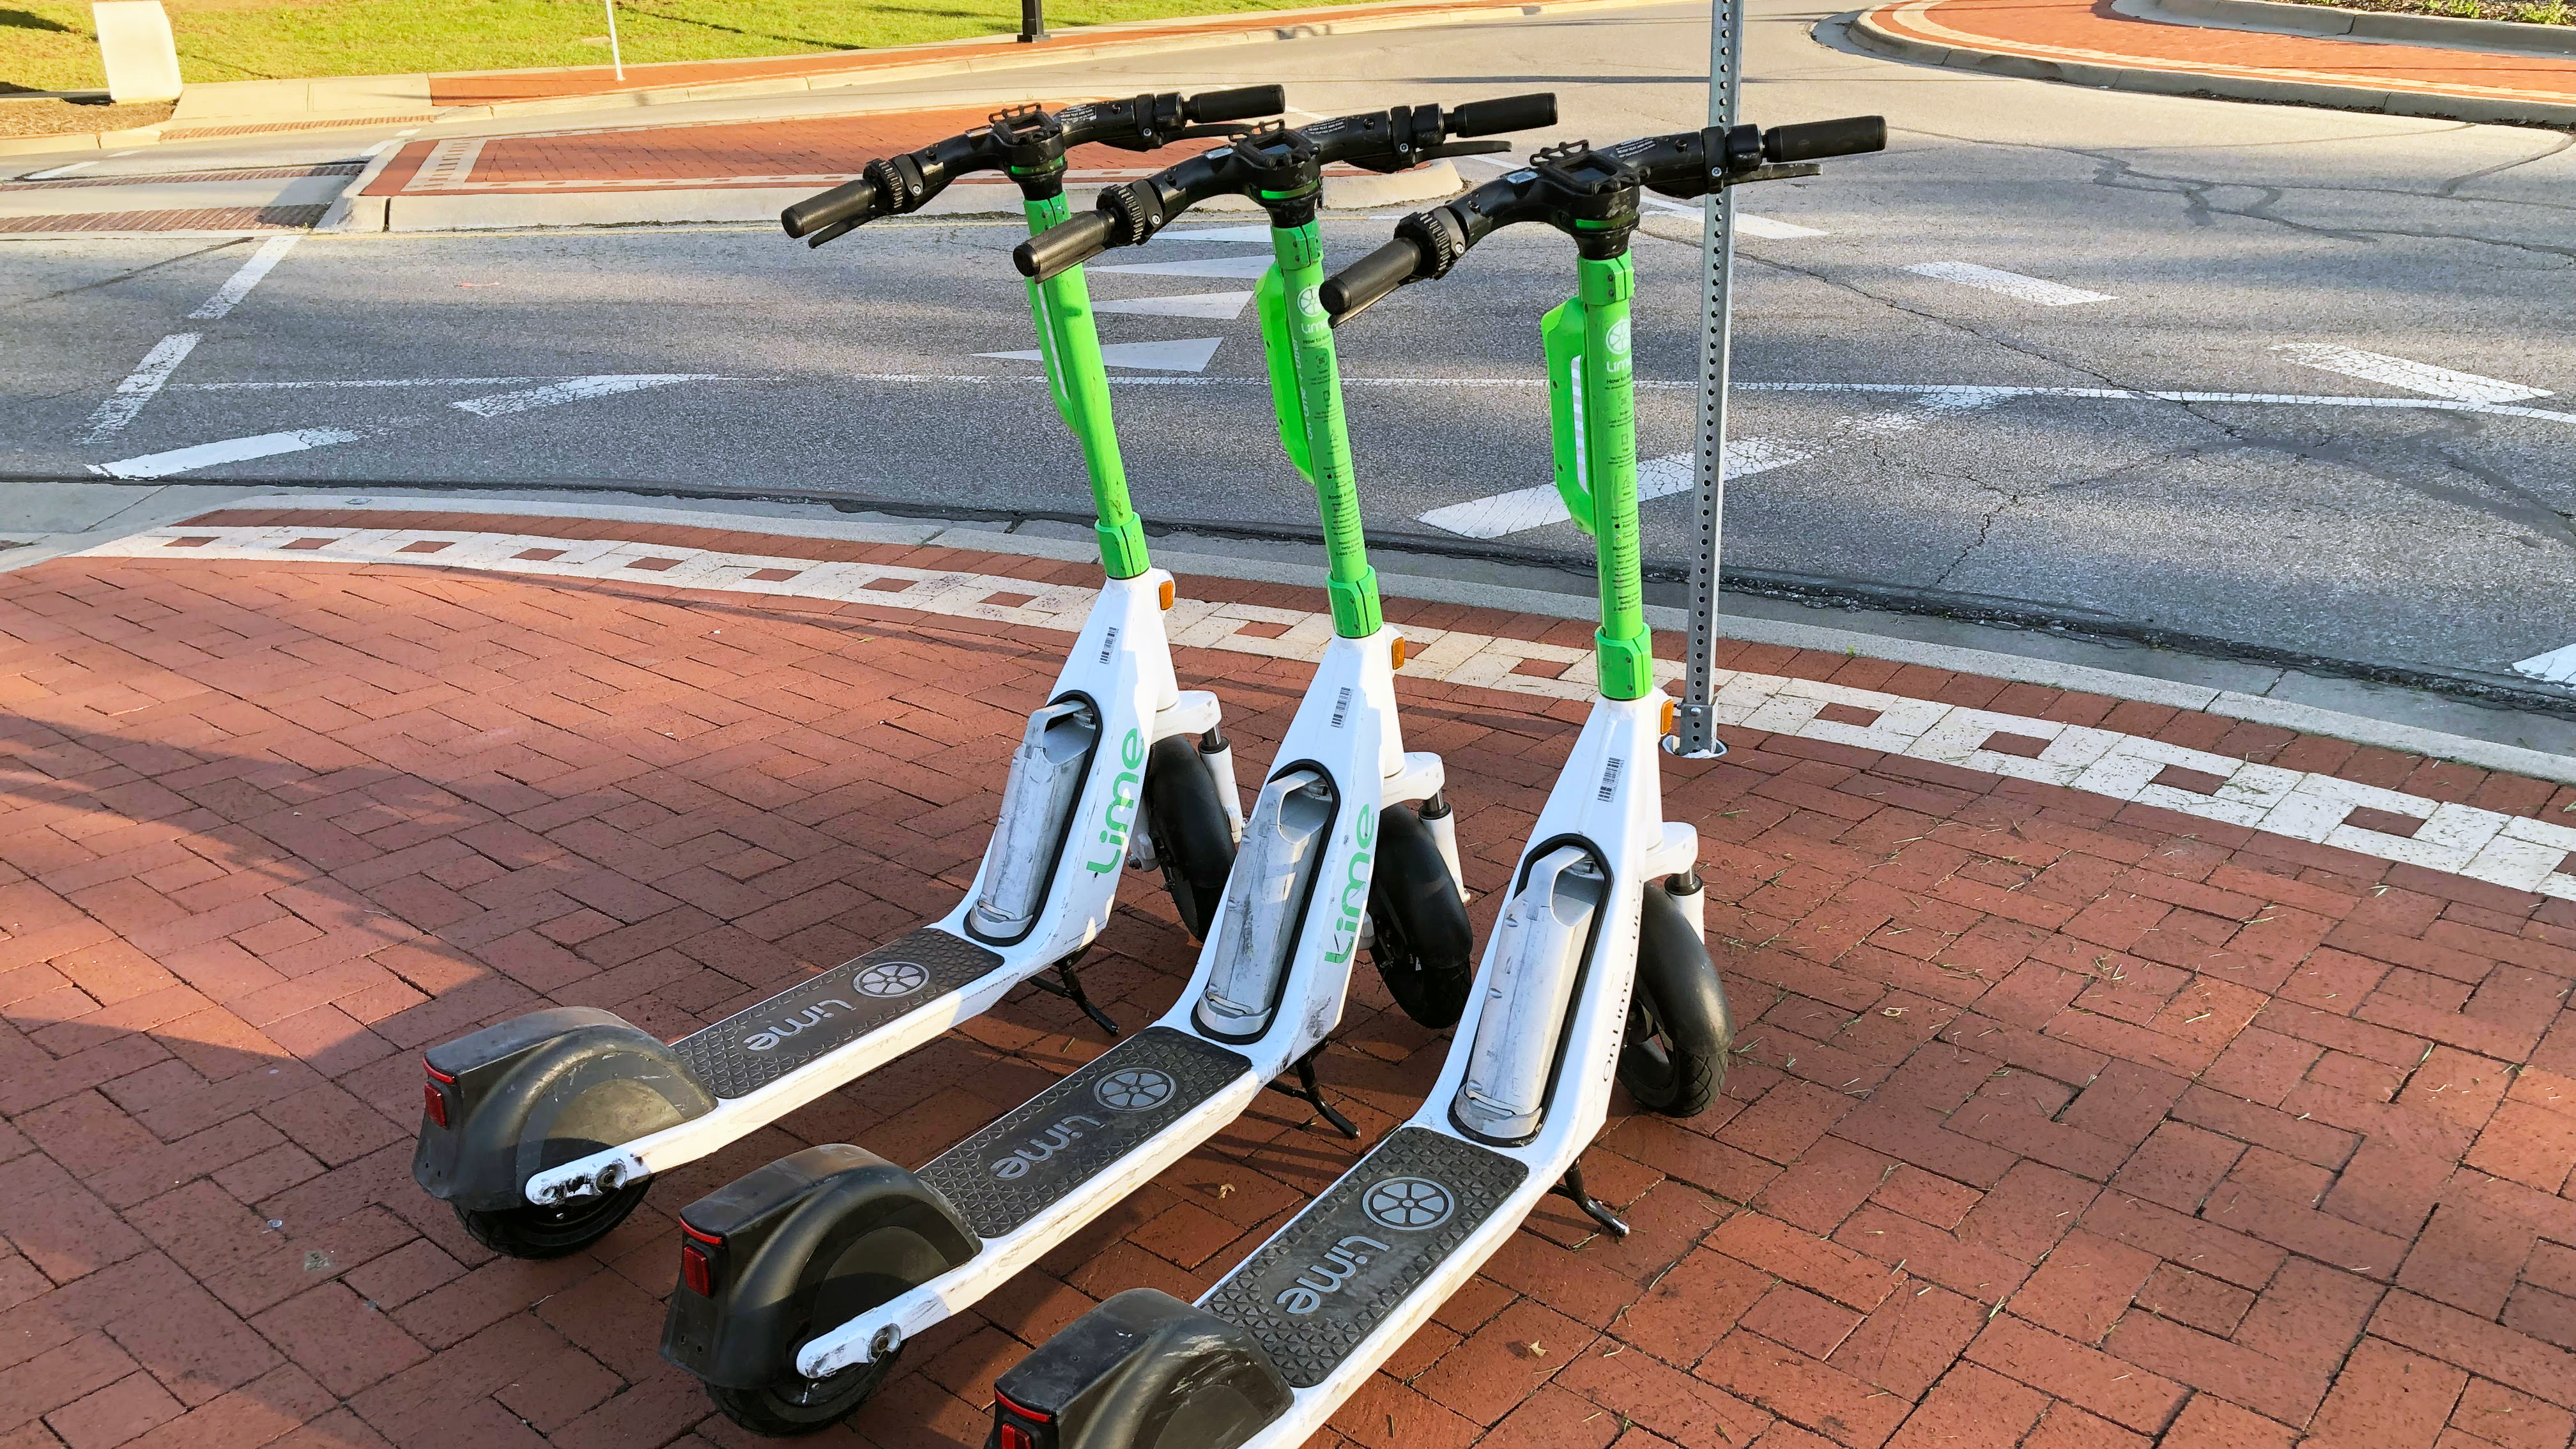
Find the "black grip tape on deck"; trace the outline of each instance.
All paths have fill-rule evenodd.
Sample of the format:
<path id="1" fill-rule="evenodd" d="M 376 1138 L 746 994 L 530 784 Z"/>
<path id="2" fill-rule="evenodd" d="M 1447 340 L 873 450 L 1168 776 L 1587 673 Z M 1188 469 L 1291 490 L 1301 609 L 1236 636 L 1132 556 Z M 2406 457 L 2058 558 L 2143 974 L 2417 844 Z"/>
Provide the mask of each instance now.
<path id="1" fill-rule="evenodd" d="M 999 954 L 942 930 L 926 927 L 812 978 L 672 1044 L 684 1068 L 719 1099 L 740 1098 L 999 968 Z"/>
<path id="2" fill-rule="evenodd" d="M 1527 1179 L 1526 1164 L 1439 1132 L 1407 1126 L 1398 1130 L 1203 1300 L 1202 1308 L 1250 1331 L 1290 1385 L 1302 1389 L 1317 1386 Z"/>
<path id="3" fill-rule="evenodd" d="M 955 1206 L 978 1235 L 989 1241 L 1019 1228 L 1251 1070 L 1247 1058 L 1179 1030 L 1157 1025 L 1121 1043 L 924 1167 L 919 1176 Z"/>

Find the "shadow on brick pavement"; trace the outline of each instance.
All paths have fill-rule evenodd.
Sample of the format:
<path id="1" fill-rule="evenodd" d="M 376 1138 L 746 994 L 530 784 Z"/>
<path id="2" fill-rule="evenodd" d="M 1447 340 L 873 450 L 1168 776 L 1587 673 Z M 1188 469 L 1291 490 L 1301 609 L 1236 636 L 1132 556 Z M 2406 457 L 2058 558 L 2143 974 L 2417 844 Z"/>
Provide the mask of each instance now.
<path id="1" fill-rule="evenodd" d="M 984 1018 L 659 1184 L 638 1216 L 591 1252 L 546 1265 L 492 1258 L 407 1179 L 420 1047 L 544 1003 L 599 1005 L 674 1036 L 862 950 L 963 890 L 1022 714 L 1042 699 L 1058 645 L 940 619 L 865 618 L 427 570 L 71 559 L 0 577 L 0 1006 L 1 1447 L 745 1443 L 656 1352 L 677 1205 L 789 1149 L 842 1139 L 918 1164 L 1106 1045 L 1065 1003 L 1021 992 Z M 1698 825 L 1741 1048 L 1720 1106 L 1690 1123 L 1616 1113 L 1586 1169 L 1638 1229 L 1616 1243 L 1552 1202 L 1365 1387 L 1318 1442 L 1372 1446 L 2269 1445 L 2565 1446 L 2576 1423 L 2576 1205 L 2562 1197 L 2576 1141 L 2576 1036 L 2562 1025 L 2576 951 L 2570 904 L 2085 795 L 1823 744 L 1735 731 L 1727 761 L 1667 764 L 1672 815 Z M 818 1442 L 981 1444 L 992 1376 L 1102 1295 L 1142 1283 L 1193 1296 L 1355 1157 L 1287 1098 L 1267 1097 L 1231 1129 L 914 1350 L 884 1398 Z M 1409 743 L 1446 755 L 1473 888 L 1499 885 L 1582 709 L 1466 687 L 1404 685 Z M 1446 1043 L 1407 1024 L 1364 970 L 1323 1077 L 1371 1139 L 1411 1112 Z M 1135 889 L 1085 978 L 1124 1023 L 1168 1006 L 1191 958 L 1160 892 Z M 1218 688 L 1248 760 L 1265 760 L 1291 714 L 1305 665 L 1184 649 L 1183 683 Z"/>

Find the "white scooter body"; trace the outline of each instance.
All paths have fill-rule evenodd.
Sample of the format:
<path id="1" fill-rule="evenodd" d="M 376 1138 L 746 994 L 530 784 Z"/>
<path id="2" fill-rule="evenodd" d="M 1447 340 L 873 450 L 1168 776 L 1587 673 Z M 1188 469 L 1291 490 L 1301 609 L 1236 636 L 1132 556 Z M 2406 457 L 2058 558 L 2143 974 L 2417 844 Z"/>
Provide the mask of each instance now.
<path id="1" fill-rule="evenodd" d="M 1264 1089 L 1318 1046 L 1339 1021 L 1370 895 L 1379 811 L 1389 804 L 1427 799 L 1441 789 L 1444 773 L 1437 755 L 1404 752 L 1392 683 L 1397 630 L 1383 626 L 1367 639 L 1331 639 L 1264 785 L 1313 770 L 1330 779 L 1337 799 L 1272 1009 L 1255 1036 L 1220 1035 L 1202 1021 L 1202 1009 L 1229 964 L 1229 926 L 1251 897 L 1247 872 L 1265 873 L 1259 807 L 1189 983 L 1164 1018 L 923 1169 L 920 1176 L 960 1209 L 983 1240 L 973 1258 L 801 1345 L 796 1370 L 811 1380 L 871 1361 L 976 1302 L 1231 1123 Z M 1021 1182 L 1058 1153 L 1066 1160 L 1043 1188 L 1062 1195 L 1033 1204 Z M 1120 1116 L 1161 1110 L 1168 1102 L 1168 1119 L 1144 1136 L 1120 1132 Z M 1435 823 L 1435 836 L 1456 880 L 1455 842 L 1445 818 Z M 1069 1182 L 1084 1137 L 1094 1138 L 1089 1175 Z M 1151 1099 L 1140 1109 L 1116 1105 L 1140 1094 Z"/>
<path id="2" fill-rule="evenodd" d="M 1144 763 L 1154 743 L 1177 734 L 1203 734 L 1219 725 L 1220 706 L 1211 692 L 1178 690 L 1162 615 L 1173 578 L 1159 568 L 1129 579 L 1106 579 L 1058 676 L 1049 704 L 1079 694 L 1099 712 L 1099 732 L 1045 897 L 1025 935 L 1009 944 L 979 937 L 966 920 L 995 874 L 1014 864 L 1044 872 L 1046 860 L 1017 858 L 1054 849 L 1057 837 L 1044 829 L 1014 830 L 1009 798 L 968 895 L 941 920 L 672 1044 L 685 1063 L 702 1064 L 717 1105 L 702 1116 L 534 1175 L 524 1189 L 529 1204 L 554 1205 L 600 1193 L 703 1157 L 982 1013 L 1014 987 L 1082 950 L 1109 921 L 1122 865 L 1144 845 L 1138 819 Z M 1238 809 L 1229 756 L 1205 756 L 1230 816 Z M 850 1040 L 831 1042 L 835 1016 L 856 1027 Z M 916 996 L 889 1017 L 880 1002 Z M 802 1063 L 781 1071 L 775 1063 L 797 1055 Z M 812 1032 L 822 1040 L 796 1044 L 793 1037 Z"/>
<path id="3" fill-rule="evenodd" d="M 1562 1030 L 1567 1047 L 1557 1059 L 1547 1004 L 1500 994 L 1495 981 L 1516 937 L 1508 924 L 1497 923 L 1441 1075 L 1417 1113 L 1201 1299 L 1197 1306 L 1250 1330 L 1295 1390 L 1294 1406 L 1246 1441 L 1246 1449 L 1295 1449 L 1320 1430 L 1336 1409 L 1498 1250 L 1571 1168 L 1605 1122 L 1632 995 L 1643 891 L 1694 867 L 1697 831 L 1663 821 L 1658 767 L 1666 697 L 1659 691 L 1632 702 L 1598 697 L 1516 867 L 1509 916 L 1536 868 L 1569 839 L 1588 842 L 1608 868 L 1609 884 Z M 1545 1105 L 1534 1135 L 1517 1145 L 1476 1140 L 1451 1115 L 1472 1075 L 1480 1086 L 1525 1101 L 1543 1084 Z M 1395 1268 L 1410 1237 L 1423 1270 L 1391 1285 L 1368 1274 L 1357 1291 L 1402 1295 L 1342 1353 L 1328 1328 L 1331 1297 L 1372 1261 Z M 1519 1041 L 1481 1041 L 1487 1017 L 1535 1031 Z M 1496 1081 L 1487 1067 L 1523 1063 L 1519 1081 Z M 1705 892 L 1683 898 L 1696 926 Z M 1334 1221 L 1335 1209 L 1364 1212 L 1366 1221 Z M 1426 1157 L 1453 1165 L 1436 1173 L 1422 1166 Z"/>

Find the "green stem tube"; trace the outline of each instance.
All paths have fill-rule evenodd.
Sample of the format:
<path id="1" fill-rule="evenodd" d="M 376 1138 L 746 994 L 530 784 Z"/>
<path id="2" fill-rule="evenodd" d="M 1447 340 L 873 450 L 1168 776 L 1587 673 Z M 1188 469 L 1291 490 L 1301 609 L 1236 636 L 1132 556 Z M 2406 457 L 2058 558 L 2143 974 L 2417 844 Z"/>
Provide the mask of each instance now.
<path id="1" fill-rule="evenodd" d="M 1337 634 L 1347 638 L 1365 638 L 1379 631 L 1383 622 L 1377 577 L 1367 558 L 1332 327 L 1316 292 L 1324 277 L 1318 225 L 1311 221 L 1295 227 L 1273 227 L 1274 254 L 1282 286 L 1285 341 L 1292 357 L 1306 431 L 1309 475 L 1315 491 L 1328 554 L 1328 591 Z"/>
<path id="2" fill-rule="evenodd" d="M 1095 503 L 1097 533 L 1105 572 L 1114 579 L 1136 578 L 1151 566 L 1141 523 L 1132 507 L 1118 443 L 1096 327 L 1083 270 L 1076 266 L 1048 281 L 1028 283 L 1030 307 L 1057 410 L 1082 447 Z M 1070 212 L 1064 197 L 1024 199 L 1029 229 L 1033 236 L 1065 220 Z"/>
<path id="3" fill-rule="evenodd" d="M 1581 378 L 1584 446 L 1594 512 L 1601 619 L 1596 635 L 1599 686 L 1604 697 L 1620 700 L 1641 699 L 1655 687 L 1651 643 L 1643 609 L 1629 305 L 1634 289 L 1632 260 L 1624 254 L 1607 260 L 1578 259 L 1578 295 L 1584 307 L 1585 332 Z"/>

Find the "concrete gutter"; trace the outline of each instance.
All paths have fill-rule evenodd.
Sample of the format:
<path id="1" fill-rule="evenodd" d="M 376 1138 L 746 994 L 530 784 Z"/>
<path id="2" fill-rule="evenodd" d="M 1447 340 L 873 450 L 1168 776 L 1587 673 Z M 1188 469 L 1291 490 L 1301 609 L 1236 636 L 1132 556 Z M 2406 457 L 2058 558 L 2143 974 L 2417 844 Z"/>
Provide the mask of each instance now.
<path id="1" fill-rule="evenodd" d="M 2487 123 L 2576 128 L 2576 105 L 2352 86 L 2197 71 L 2170 70 L 2055 59 L 2002 50 L 1927 41 L 1895 33 L 1873 22 L 1877 10 L 1854 13 L 1818 24 L 1819 40 L 1838 20 L 1853 45 L 1891 58 L 1983 73 L 2150 94 L 2210 97 Z M 2296 5 L 2276 5 L 2266 9 L 2304 9 Z"/>
<path id="2" fill-rule="evenodd" d="M 2115 12 L 2168 23 L 2513 54 L 2576 56 L 2576 27 L 2344 9 L 2333 5 L 2296 3 L 2292 0 L 2113 0 Z"/>

